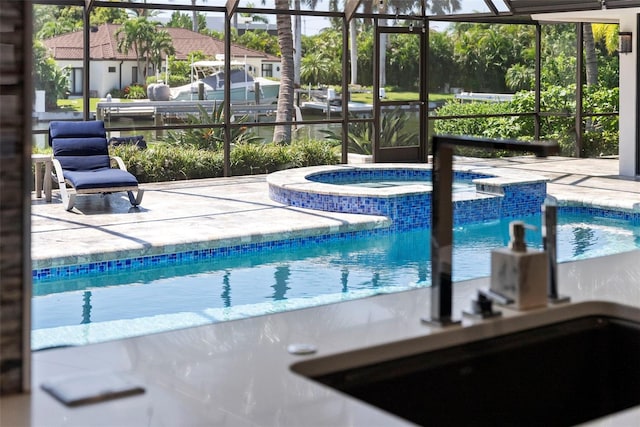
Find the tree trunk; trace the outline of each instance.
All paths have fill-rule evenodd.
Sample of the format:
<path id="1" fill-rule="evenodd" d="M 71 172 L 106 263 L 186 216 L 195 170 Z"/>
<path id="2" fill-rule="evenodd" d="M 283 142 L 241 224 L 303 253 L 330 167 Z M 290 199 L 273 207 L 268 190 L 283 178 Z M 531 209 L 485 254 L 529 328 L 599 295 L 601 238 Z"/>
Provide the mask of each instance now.
<path id="1" fill-rule="evenodd" d="M 387 34 L 382 33 L 384 34 L 380 34 L 380 40 L 379 38 L 380 46 L 380 69 L 379 82 L 380 88 L 384 88 L 386 85 L 386 57 L 387 39 Z M 386 25 L 386 19 L 380 19 L 380 25 L 382 26 Z"/>
<path id="2" fill-rule="evenodd" d="M 291 121 L 293 116 L 294 90 L 293 80 L 294 78 L 294 57 L 293 38 L 291 22 L 291 17 L 280 13 L 277 17 L 277 27 L 278 41 L 281 53 L 281 69 L 280 84 L 276 115 L 276 121 Z M 279 125 L 274 128 L 273 142 L 279 142 L 290 143 L 292 130 L 290 125 Z M 276 9 L 283 10 L 289 10 L 289 5 L 288 0 L 275 0 Z"/>
<path id="3" fill-rule="evenodd" d="M 597 56 L 594 37 L 591 23 L 583 23 L 583 36 L 584 50 L 585 64 L 586 82 L 587 86 L 597 85 L 598 81 L 598 69 Z M 585 132 L 593 129 L 593 121 L 591 117 L 587 117 L 585 120 Z"/>
<path id="4" fill-rule="evenodd" d="M 302 34 L 302 29 L 301 16 L 296 14 L 293 18 L 294 22 L 294 87 L 300 87 L 301 78 L 300 73 L 302 46 L 301 40 Z M 298 11 L 301 9 L 301 0 L 295 0 L 295 10 Z"/>
<path id="5" fill-rule="evenodd" d="M 133 46 L 135 52 L 136 58 L 137 74 L 137 78 L 138 82 L 136 83 L 142 84 L 143 80 L 143 69 L 141 59 L 141 55 L 139 52 L 139 48 L 136 42 Z"/>
<path id="6" fill-rule="evenodd" d="M 597 57 L 594 38 L 591 23 L 583 23 L 583 30 L 584 51 L 585 61 L 586 83 L 588 86 L 593 85 L 597 85 L 598 81 L 598 68 Z"/>
<path id="7" fill-rule="evenodd" d="M 350 79 L 352 86 L 357 84 L 358 71 L 357 60 L 358 59 L 357 52 L 357 30 L 355 18 L 349 22 L 350 30 L 350 51 L 351 79 Z"/>
<path id="8" fill-rule="evenodd" d="M 192 29 L 194 32 L 198 32 L 198 17 L 197 12 L 198 11 L 194 10 L 192 12 Z M 196 4 L 196 0 L 191 0 L 192 6 L 196 7 L 195 6 Z"/>
<path id="9" fill-rule="evenodd" d="M 379 84 L 380 88 L 384 88 L 386 85 L 386 57 L 387 41 L 388 39 L 387 34 L 380 34 L 379 44 L 380 42 L 380 67 Z M 386 14 L 388 10 L 388 6 L 387 1 L 382 1 L 378 7 L 379 13 Z M 387 19 L 379 19 L 379 25 L 383 27 L 387 25 Z"/>
<path id="10" fill-rule="evenodd" d="M 142 84 L 140 85 L 146 86 L 146 79 L 148 75 L 149 66 L 151 62 L 149 57 L 147 53 L 145 60 L 144 64 L 145 64 L 143 72 L 143 81 L 139 83 Z"/>

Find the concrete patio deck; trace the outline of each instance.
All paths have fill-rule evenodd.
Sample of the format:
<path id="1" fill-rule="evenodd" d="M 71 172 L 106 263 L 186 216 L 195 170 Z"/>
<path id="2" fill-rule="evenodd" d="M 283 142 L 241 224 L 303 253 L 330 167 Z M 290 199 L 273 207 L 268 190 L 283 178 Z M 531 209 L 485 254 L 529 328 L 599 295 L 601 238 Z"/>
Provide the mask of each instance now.
<path id="1" fill-rule="evenodd" d="M 77 196 L 75 208 L 69 212 L 64 210 L 58 192 L 54 190 L 52 203 L 48 203 L 32 194 L 32 259 L 34 268 L 40 268 L 175 252 L 273 240 L 275 236 L 288 238 L 369 229 L 387 226 L 389 220 L 376 216 L 334 213 L 293 208 L 270 200 L 265 175 L 144 184 L 145 194 L 140 209 L 132 209 L 124 193 L 101 196 Z M 620 209 L 640 211 L 640 180 L 618 177 L 618 161 L 614 159 L 594 159 L 513 157 L 501 159 L 485 159 L 457 158 L 456 163 L 507 168 L 544 176 L 550 179 L 547 193 L 563 201 Z"/>

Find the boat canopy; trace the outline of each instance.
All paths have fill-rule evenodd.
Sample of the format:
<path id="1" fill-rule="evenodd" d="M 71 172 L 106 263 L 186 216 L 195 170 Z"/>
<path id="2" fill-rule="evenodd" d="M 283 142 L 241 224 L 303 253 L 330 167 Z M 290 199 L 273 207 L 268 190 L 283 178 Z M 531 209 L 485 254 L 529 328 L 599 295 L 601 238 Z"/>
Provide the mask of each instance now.
<path id="1" fill-rule="evenodd" d="M 215 60 L 202 60 L 191 63 L 192 68 L 221 68 L 225 66 L 225 61 Z M 231 66 L 245 66 L 247 63 L 240 61 L 231 61 Z"/>
<path id="2" fill-rule="evenodd" d="M 223 89 L 224 85 L 225 75 L 224 71 L 220 71 L 203 78 L 200 80 L 214 90 Z M 230 80 L 232 84 L 243 84 L 247 85 L 253 82 L 254 78 L 249 73 L 243 72 L 243 70 L 236 69 L 231 71 L 230 77 L 231 76 Z"/>
<path id="3" fill-rule="evenodd" d="M 192 82 L 221 72 L 223 73 L 225 69 L 225 62 L 222 60 L 202 60 L 191 63 L 191 69 L 192 71 L 191 76 Z M 242 70 L 247 74 L 247 66 L 246 62 L 238 61 L 231 61 L 230 66 L 231 64 L 232 69 L 237 71 Z"/>

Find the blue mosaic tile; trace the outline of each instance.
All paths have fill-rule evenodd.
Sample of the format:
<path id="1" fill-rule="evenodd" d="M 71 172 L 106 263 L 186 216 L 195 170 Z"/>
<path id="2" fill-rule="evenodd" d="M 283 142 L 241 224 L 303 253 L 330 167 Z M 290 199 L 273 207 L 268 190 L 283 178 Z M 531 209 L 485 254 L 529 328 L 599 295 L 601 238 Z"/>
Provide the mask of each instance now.
<path id="1" fill-rule="evenodd" d="M 270 186 L 270 196 L 276 201 L 298 207 L 335 212 L 386 216 L 393 221 L 392 230 L 400 231 L 430 226 L 431 193 L 388 196 L 347 196 L 339 194 L 319 194 Z M 484 197 L 472 201 L 456 202 L 454 213 L 454 224 L 459 225 L 497 218 L 501 215 L 507 218 L 538 213 L 541 205 L 546 197 L 546 182 L 541 182 L 530 183 L 508 184 L 501 188 L 500 194 L 495 196 L 493 202 Z M 376 180 L 394 181 L 407 180 L 423 180 L 430 183 L 432 170 L 418 169 L 347 169 L 318 173 L 307 176 L 309 180 L 328 184 L 364 182 Z M 470 181 L 479 178 L 486 178 L 492 175 L 458 171 L 454 171 L 454 181 Z"/>
<path id="2" fill-rule="evenodd" d="M 640 225 L 640 212 L 634 212 L 587 206 L 558 206 L 558 213 L 567 215 L 576 214 L 585 214 L 592 217 L 627 221 L 634 225 Z"/>
<path id="3" fill-rule="evenodd" d="M 84 275 L 97 274 L 104 272 L 124 272 L 157 265 L 176 265 L 198 260 L 212 260 L 235 255 L 241 255 L 254 254 L 275 249 L 289 248 L 293 250 L 299 247 L 334 241 L 350 240 L 380 235 L 386 235 L 392 232 L 388 229 L 377 229 L 354 232 L 347 232 L 341 233 L 256 243 L 244 244 L 222 248 L 215 248 L 177 253 L 157 255 L 112 261 L 104 261 L 78 265 L 54 267 L 32 270 L 32 279 L 34 283 L 56 280 Z"/>

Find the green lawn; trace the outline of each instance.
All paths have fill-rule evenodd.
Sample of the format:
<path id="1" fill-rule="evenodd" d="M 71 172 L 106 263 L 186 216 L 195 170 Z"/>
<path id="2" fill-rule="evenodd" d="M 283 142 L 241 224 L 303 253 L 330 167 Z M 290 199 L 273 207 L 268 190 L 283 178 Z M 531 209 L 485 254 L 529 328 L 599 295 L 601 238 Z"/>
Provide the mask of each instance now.
<path id="1" fill-rule="evenodd" d="M 57 102 L 59 108 L 63 110 L 78 111 L 82 111 L 83 107 L 83 100 L 80 98 L 76 99 L 62 99 Z M 98 102 L 100 102 L 101 98 L 90 98 L 89 103 L 90 104 L 89 111 L 96 111 L 96 107 Z M 131 102 L 131 100 L 127 99 L 121 99 L 120 102 Z"/>
<path id="2" fill-rule="evenodd" d="M 388 89 L 385 93 L 386 97 L 385 100 L 390 101 L 399 101 L 416 100 L 417 94 L 414 92 L 404 92 L 388 91 Z M 373 101 L 373 96 L 371 92 L 363 93 L 351 93 L 351 101 L 357 102 L 361 102 L 371 104 Z M 452 100 L 455 96 L 452 94 L 429 94 L 429 101 L 433 101 Z"/>

